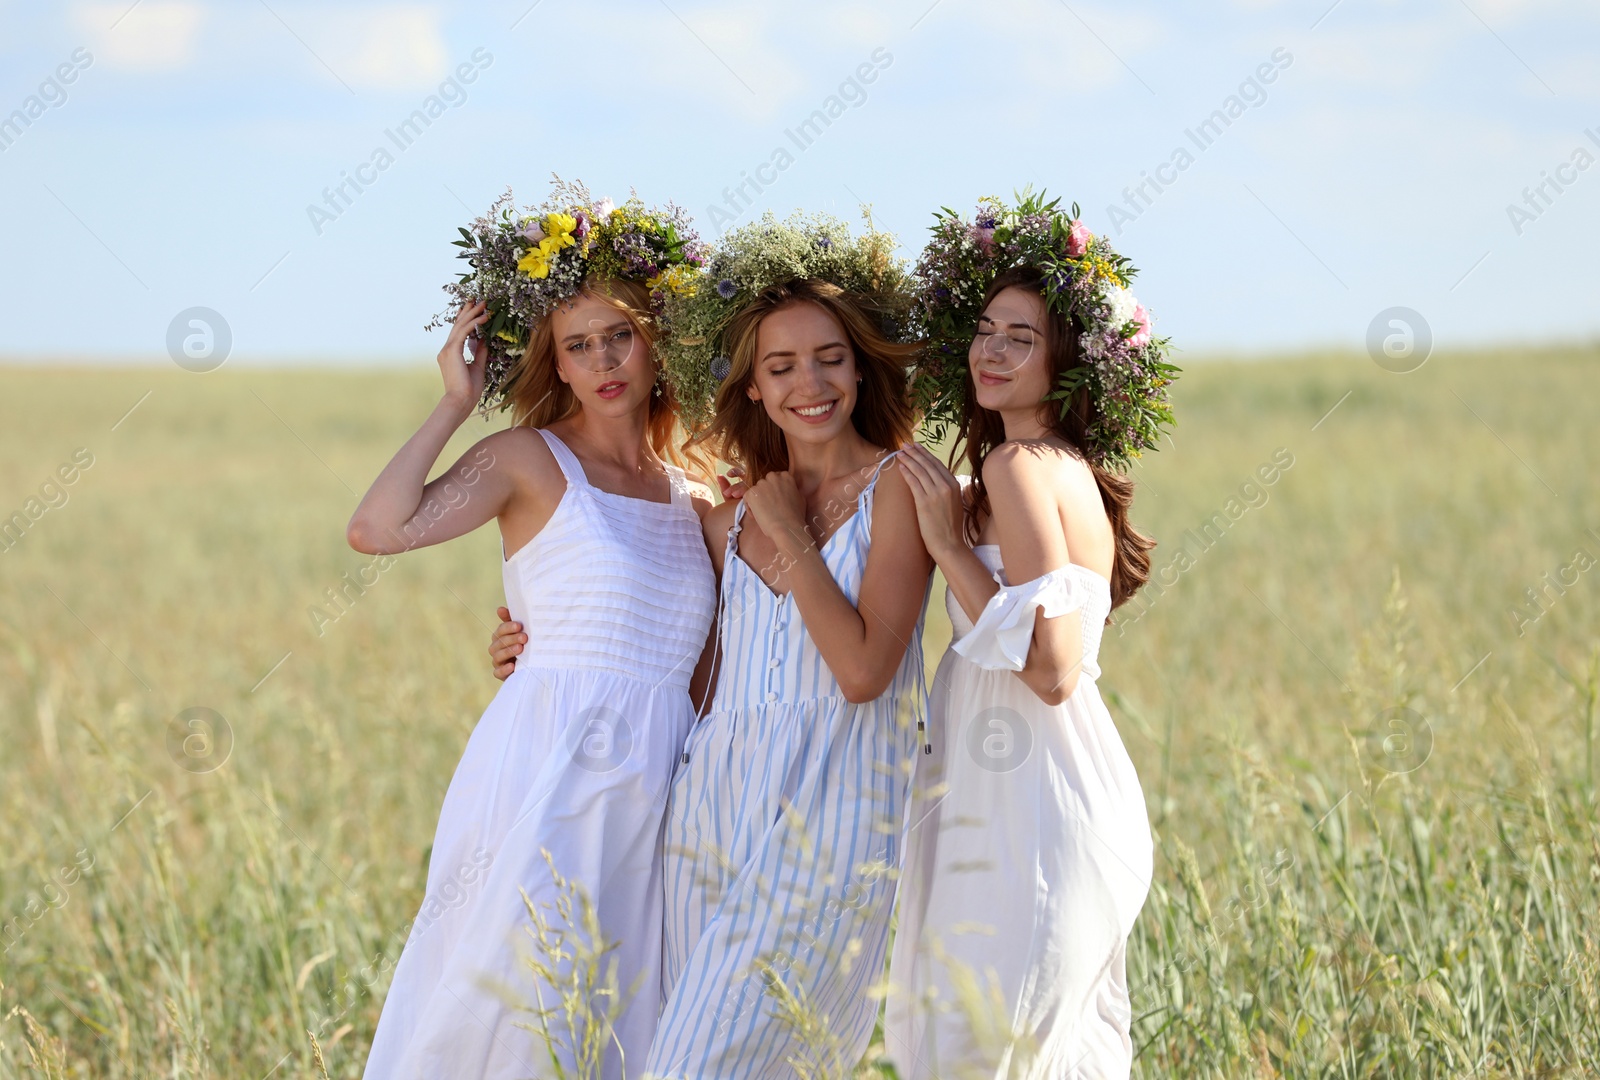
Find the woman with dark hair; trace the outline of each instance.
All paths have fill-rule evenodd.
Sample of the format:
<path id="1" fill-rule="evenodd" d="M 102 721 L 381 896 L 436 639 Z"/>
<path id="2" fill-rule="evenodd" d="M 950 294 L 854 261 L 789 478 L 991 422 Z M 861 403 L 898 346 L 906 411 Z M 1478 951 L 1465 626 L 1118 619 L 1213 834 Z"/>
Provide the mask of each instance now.
<path id="1" fill-rule="evenodd" d="M 924 447 L 906 447 L 902 456 L 925 544 L 948 581 L 947 605 L 955 637 L 939 668 L 929 721 L 929 754 L 920 759 L 890 972 L 886 1047 L 902 1077 L 1099 1078 L 1129 1074 L 1131 1013 L 1123 966 L 1126 941 L 1149 886 L 1153 848 L 1138 777 L 1096 688 L 1100 636 L 1110 614 L 1148 579 L 1150 541 L 1127 521 L 1133 485 L 1119 470 L 1170 417 L 1163 390 L 1174 371 L 1126 285 L 1132 270 L 1075 219 L 1027 196 L 1016 209 L 986 202 L 975 225 L 944 217 L 918 269 L 925 287 L 923 317 L 935 331 L 917 376 L 919 395 L 935 417 L 952 418 L 973 475 L 965 486 Z M 966 340 L 965 363 L 940 366 Z"/>

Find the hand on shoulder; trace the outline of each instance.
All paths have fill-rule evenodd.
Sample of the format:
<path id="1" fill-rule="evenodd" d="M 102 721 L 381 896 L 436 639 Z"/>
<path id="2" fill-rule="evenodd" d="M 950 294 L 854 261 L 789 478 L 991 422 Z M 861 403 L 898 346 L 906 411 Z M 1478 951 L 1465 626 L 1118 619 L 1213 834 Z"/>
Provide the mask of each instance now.
<path id="1" fill-rule="evenodd" d="M 933 563 L 922 535 L 915 496 L 909 479 L 901 464 L 901 459 L 897 459 L 880 469 L 874 490 L 872 526 L 874 545 L 883 540 L 902 553 L 908 564 L 918 566 L 924 575 L 932 571 Z"/>
<path id="2" fill-rule="evenodd" d="M 875 507 L 886 505 L 895 507 L 898 513 L 901 508 L 915 516 L 915 505 L 912 489 L 905 473 L 901 458 L 898 457 L 880 470 L 874 491 Z"/>

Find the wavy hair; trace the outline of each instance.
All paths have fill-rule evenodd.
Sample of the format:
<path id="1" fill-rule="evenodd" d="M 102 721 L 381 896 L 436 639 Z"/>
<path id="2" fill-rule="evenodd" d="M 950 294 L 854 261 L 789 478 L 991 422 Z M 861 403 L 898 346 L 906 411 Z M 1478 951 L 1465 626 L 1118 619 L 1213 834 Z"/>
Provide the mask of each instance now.
<path id="1" fill-rule="evenodd" d="M 709 442 L 724 460 L 743 468 L 751 485 L 769 473 L 789 468 L 788 448 L 782 431 L 769 417 L 762 402 L 750 400 L 746 390 L 755 377 L 759 326 L 768 315 L 794 305 L 808 303 L 818 306 L 840 324 L 853 353 L 861 383 L 851 418 L 855 431 L 875 446 L 893 451 L 910 439 L 917 417 L 907 395 L 907 369 L 921 345 L 895 341 L 882 330 L 886 315 L 871 298 L 816 278 L 799 278 L 767 287 L 733 317 L 724 335 L 731 366 L 716 395 L 713 419 L 695 441 Z"/>
<path id="2" fill-rule="evenodd" d="M 641 282 L 616 278 L 587 280 L 577 294 L 600 301 L 623 313 L 643 342 L 657 372 L 657 383 L 648 403 L 647 438 L 651 447 L 663 460 L 709 476 L 713 470 L 703 451 L 692 449 L 670 383 L 661 376 L 661 367 L 654 355 L 656 331 L 649 289 Z M 559 376 L 552 318 L 546 317 L 534 328 L 527 349 L 505 381 L 504 407 L 511 412 L 514 425 L 541 428 L 576 414 L 582 406 L 571 389 Z"/>

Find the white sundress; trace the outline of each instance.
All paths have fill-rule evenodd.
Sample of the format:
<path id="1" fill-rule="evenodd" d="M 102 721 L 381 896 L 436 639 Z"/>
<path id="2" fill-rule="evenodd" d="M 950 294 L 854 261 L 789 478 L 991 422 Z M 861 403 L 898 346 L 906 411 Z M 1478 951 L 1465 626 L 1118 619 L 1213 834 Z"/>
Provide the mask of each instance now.
<path id="1" fill-rule="evenodd" d="M 711 709 L 689 736 L 685 763 L 674 783 L 665 850 L 667 912 L 664 988 L 669 994 L 646 1071 L 649 1077 L 735 1080 L 849 1075 L 870 1039 L 880 1000 L 868 991 L 881 980 L 910 783 L 926 705 L 920 620 L 888 691 L 869 704 L 848 703 L 804 626 L 791 596 L 777 596 L 736 553 L 743 504 L 729 533 L 721 588 L 720 673 Z M 856 603 L 869 550 L 875 473 L 857 500 L 857 512 L 823 545 L 821 554 L 842 591 Z M 761 961 L 788 991 L 804 998 L 804 1011 L 826 1023 L 826 1033 L 803 1032 L 764 984 Z"/>
<path id="2" fill-rule="evenodd" d="M 546 1077 L 556 1075 L 542 1036 L 517 1025 L 539 1022 L 517 1003 L 532 1004 L 540 987 L 525 961 L 532 941 L 521 889 L 537 904 L 554 905 L 558 894 L 543 852 L 594 900 L 604 937 L 621 943 L 614 952 L 620 989 L 631 996 L 615 1029 L 601 1075 L 610 1080 L 639 1075 L 659 1014 L 662 909 L 661 830 L 671 779 L 694 714 L 687 686 L 710 629 L 715 601 L 714 576 L 683 472 L 670 467 L 672 502 L 664 504 L 607 493 L 590 485 L 577 458 L 555 435 L 541 430 L 566 479 L 567 487 L 550 521 L 502 566 L 507 606 L 529 639 L 513 671 L 476 725 L 444 799 L 430 861 L 426 895 L 394 974 L 364 1074 L 369 1080 Z M 551 1027 L 567 1043 L 571 1039 L 559 1019 Z M 571 1054 L 562 1054 L 567 1075 L 574 1074 Z"/>
<path id="3" fill-rule="evenodd" d="M 997 544 L 974 550 L 1002 586 L 973 626 L 952 594 L 945 599 L 956 638 L 938 668 L 928 724 L 931 753 L 920 758 L 904 863 L 885 1028 L 887 1051 L 903 1080 L 990 1077 L 1006 1080 L 1127 1077 L 1131 1068 L 1131 1009 L 1125 974 L 1125 943 L 1148 891 L 1154 851 L 1137 774 L 1097 690 L 1099 644 L 1112 597 L 1105 577 L 1074 564 L 1014 587 L 1006 581 Z M 1039 608 L 1049 617 L 1077 617 L 1081 620 L 1084 656 L 1075 691 L 1061 706 L 1046 706 L 1013 672 L 1023 669 Z M 974 1008 L 974 988 L 984 1004 Z"/>

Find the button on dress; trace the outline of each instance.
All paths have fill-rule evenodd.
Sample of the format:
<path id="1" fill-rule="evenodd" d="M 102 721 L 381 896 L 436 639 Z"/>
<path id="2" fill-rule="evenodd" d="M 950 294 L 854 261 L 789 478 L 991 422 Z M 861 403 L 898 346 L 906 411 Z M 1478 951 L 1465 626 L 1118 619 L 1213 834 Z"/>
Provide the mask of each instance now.
<path id="1" fill-rule="evenodd" d="M 666 848 L 667 921 L 663 979 L 668 998 L 646 1071 L 649 1077 L 740 1080 L 849 1075 L 871 1037 L 880 999 L 868 992 L 881 981 L 912 770 L 926 703 L 920 621 L 888 690 L 872 703 L 847 702 L 788 595 L 778 597 L 736 553 L 743 505 L 729 534 L 721 597 L 721 668 L 711 709 L 691 733 L 672 797 Z M 856 603 L 869 550 L 875 473 L 858 499 L 857 512 L 823 545 L 820 553 L 844 594 Z M 825 1022 L 826 1031 L 807 1028 L 802 1015 Z"/>

